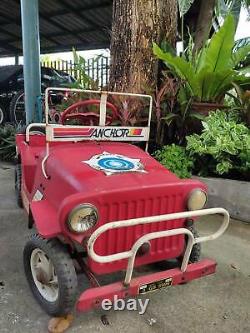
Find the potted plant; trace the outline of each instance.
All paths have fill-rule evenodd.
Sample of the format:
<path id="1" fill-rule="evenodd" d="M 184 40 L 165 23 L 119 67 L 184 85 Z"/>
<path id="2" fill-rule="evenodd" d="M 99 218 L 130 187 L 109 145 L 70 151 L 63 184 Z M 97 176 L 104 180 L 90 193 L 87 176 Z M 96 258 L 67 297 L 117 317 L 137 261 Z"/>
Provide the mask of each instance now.
<path id="1" fill-rule="evenodd" d="M 223 104 L 225 93 L 233 87 L 233 83 L 239 83 L 246 80 L 246 76 L 242 74 L 240 69 L 236 70 L 236 66 L 250 53 L 250 45 L 243 46 L 234 51 L 234 46 L 235 24 L 233 16 L 229 15 L 225 20 L 223 26 L 212 37 L 210 41 L 196 54 L 188 51 L 187 59 L 183 56 L 176 56 L 169 52 L 164 52 L 158 45 L 154 44 L 153 49 L 155 55 L 164 62 L 167 67 L 171 70 L 174 75 L 184 81 L 183 87 L 180 90 L 179 97 L 181 104 L 185 106 L 188 102 L 191 107 L 195 111 L 207 114 L 209 111 L 226 107 Z"/>

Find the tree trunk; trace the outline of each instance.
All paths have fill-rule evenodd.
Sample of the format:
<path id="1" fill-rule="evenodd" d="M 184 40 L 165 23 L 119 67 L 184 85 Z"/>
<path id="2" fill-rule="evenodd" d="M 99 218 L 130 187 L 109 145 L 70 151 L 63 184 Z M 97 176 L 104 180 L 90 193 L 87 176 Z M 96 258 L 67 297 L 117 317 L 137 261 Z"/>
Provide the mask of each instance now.
<path id="1" fill-rule="evenodd" d="M 208 38 L 211 30 L 213 16 L 216 0 L 201 0 L 201 5 L 196 27 L 194 43 L 195 43 L 194 50 L 194 52 L 199 51 L 202 47 Z"/>
<path id="2" fill-rule="evenodd" d="M 177 27 L 177 0 L 113 0 L 113 20 L 111 44 L 110 90 L 125 92 L 144 93 L 156 87 L 158 74 L 158 61 L 153 54 L 152 49 L 153 41 L 159 44 L 162 40 L 166 40 L 175 46 Z"/>

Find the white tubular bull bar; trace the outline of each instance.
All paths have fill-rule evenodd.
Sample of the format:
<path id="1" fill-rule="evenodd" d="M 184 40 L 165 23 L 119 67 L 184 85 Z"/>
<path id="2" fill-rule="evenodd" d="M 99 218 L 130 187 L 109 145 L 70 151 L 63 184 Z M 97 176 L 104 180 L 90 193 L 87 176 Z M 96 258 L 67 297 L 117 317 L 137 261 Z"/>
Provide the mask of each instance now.
<path id="1" fill-rule="evenodd" d="M 88 241 L 87 247 L 89 256 L 95 261 L 101 263 L 107 263 L 123 259 L 128 259 L 128 263 L 125 276 L 124 285 L 129 285 L 131 280 L 133 271 L 136 254 L 142 244 L 151 240 L 164 237 L 168 237 L 183 234 L 188 235 L 188 240 L 181 266 L 181 271 L 184 272 L 186 271 L 192 249 L 194 244 L 214 240 L 221 236 L 224 233 L 228 226 L 230 217 L 228 212 L 222 208 L 212 208 L 200 210 L 175 213 L 163 215 L 131 219 L 112 222 L 103 225 L 94 231 Z M 186 228 L 182 228 L 160 231 L 147 234 L 141 237 L 137 240 L 129 251 L 122 252 L 110 255 L 102 256 L 95 253 L 94 248 L 94 244 L 99 236 L 108 230 L 137 225 L 142 224 L 154 223 L 163 221 L 204 216 L 215 214 L 223 214 L 223 220 L 219 229 L 211 235 L 195 238 L 194 237 L 191 231 Z"/>

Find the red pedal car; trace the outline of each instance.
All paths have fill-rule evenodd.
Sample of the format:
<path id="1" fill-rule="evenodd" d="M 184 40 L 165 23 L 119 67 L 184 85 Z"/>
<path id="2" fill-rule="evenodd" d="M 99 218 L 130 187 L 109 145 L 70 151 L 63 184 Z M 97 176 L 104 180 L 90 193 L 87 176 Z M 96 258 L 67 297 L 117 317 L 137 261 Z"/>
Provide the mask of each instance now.
<path id="1" fill-rule="evenodd" d="M 221 208 L 203 209 L 207 199 L 206 189 L 203 183 L 193 179 L 182 180 L 167 170 L 146 152 L 128 142 L 145 142 L 146 148 L 149 138 L 152 98 L 148 96 L 102 92 L 89 92 L 101 97 L 97 99 L 82 100 L 72 105 L 62 113 L 62 125 L 48 124 L 48 98 L 50 90 L 78 92 L 78 90 L 48 88 L 46 92 L 46 124 L 29 124 L 25 134 L 17 134 L 16 192 L 18 204 L 24 207 L 28 214 L 30 228 L 34 225 L 36 232 L 28 241 L 24 249 L 24 266 L 27 279 L 34 296 L 49 315 L 62 315 L 71 311 L 74 306 L 82 312 L 100 306 L 103 299 L 114 300 L 114 296 L 124 298 L 173 285 L 180 284 L 215 272 L 216 262 L 210 259 L 200 259 L 200 243 L 218 238 L 227 228 L 230 219 L 227 211 Z M 111 126 L 117 116 L 117 108 L 108 101 L 110 94 L 148 99 L 149 103 L 149 117 L 147 126 L 142 127 Z M 211 235 L 199 237 L 195 231 L 193 221 L 196 217 L 214 214 L 223 214 L 223 221 L 218 231 Z M 146 275 L 132 277 L 135 267 L 178 257 L 180 264 L 176 268 L 162 270 Z M 88 278 L 92 287 L 83 291 L 77 300 L 77 288 L 76 261 Z M 101 286 L 96 276 L 124 270 L 125 280 Z M 65 125 L 67 121 L 76 119 L 84 126 Z M 99 114 L 93 111 L 93 105 L 99 110 Z"/>

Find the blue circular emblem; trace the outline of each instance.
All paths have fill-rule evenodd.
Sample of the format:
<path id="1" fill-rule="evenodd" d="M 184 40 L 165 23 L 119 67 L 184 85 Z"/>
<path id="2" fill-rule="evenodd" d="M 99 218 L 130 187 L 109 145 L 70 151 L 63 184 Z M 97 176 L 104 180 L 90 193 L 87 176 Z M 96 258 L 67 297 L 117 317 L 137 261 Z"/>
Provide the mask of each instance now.
<path id="1" fill-rule="evenodd" d="M 126 171 L 131 170 L 135 168 L 135 166 L 132 162 L 121 158 L 113 157 L 105 157 L 107 158 L 102 158 L 98 161 L 98 165 L 102 168 L 110 170 L 122 171 Z"/>

